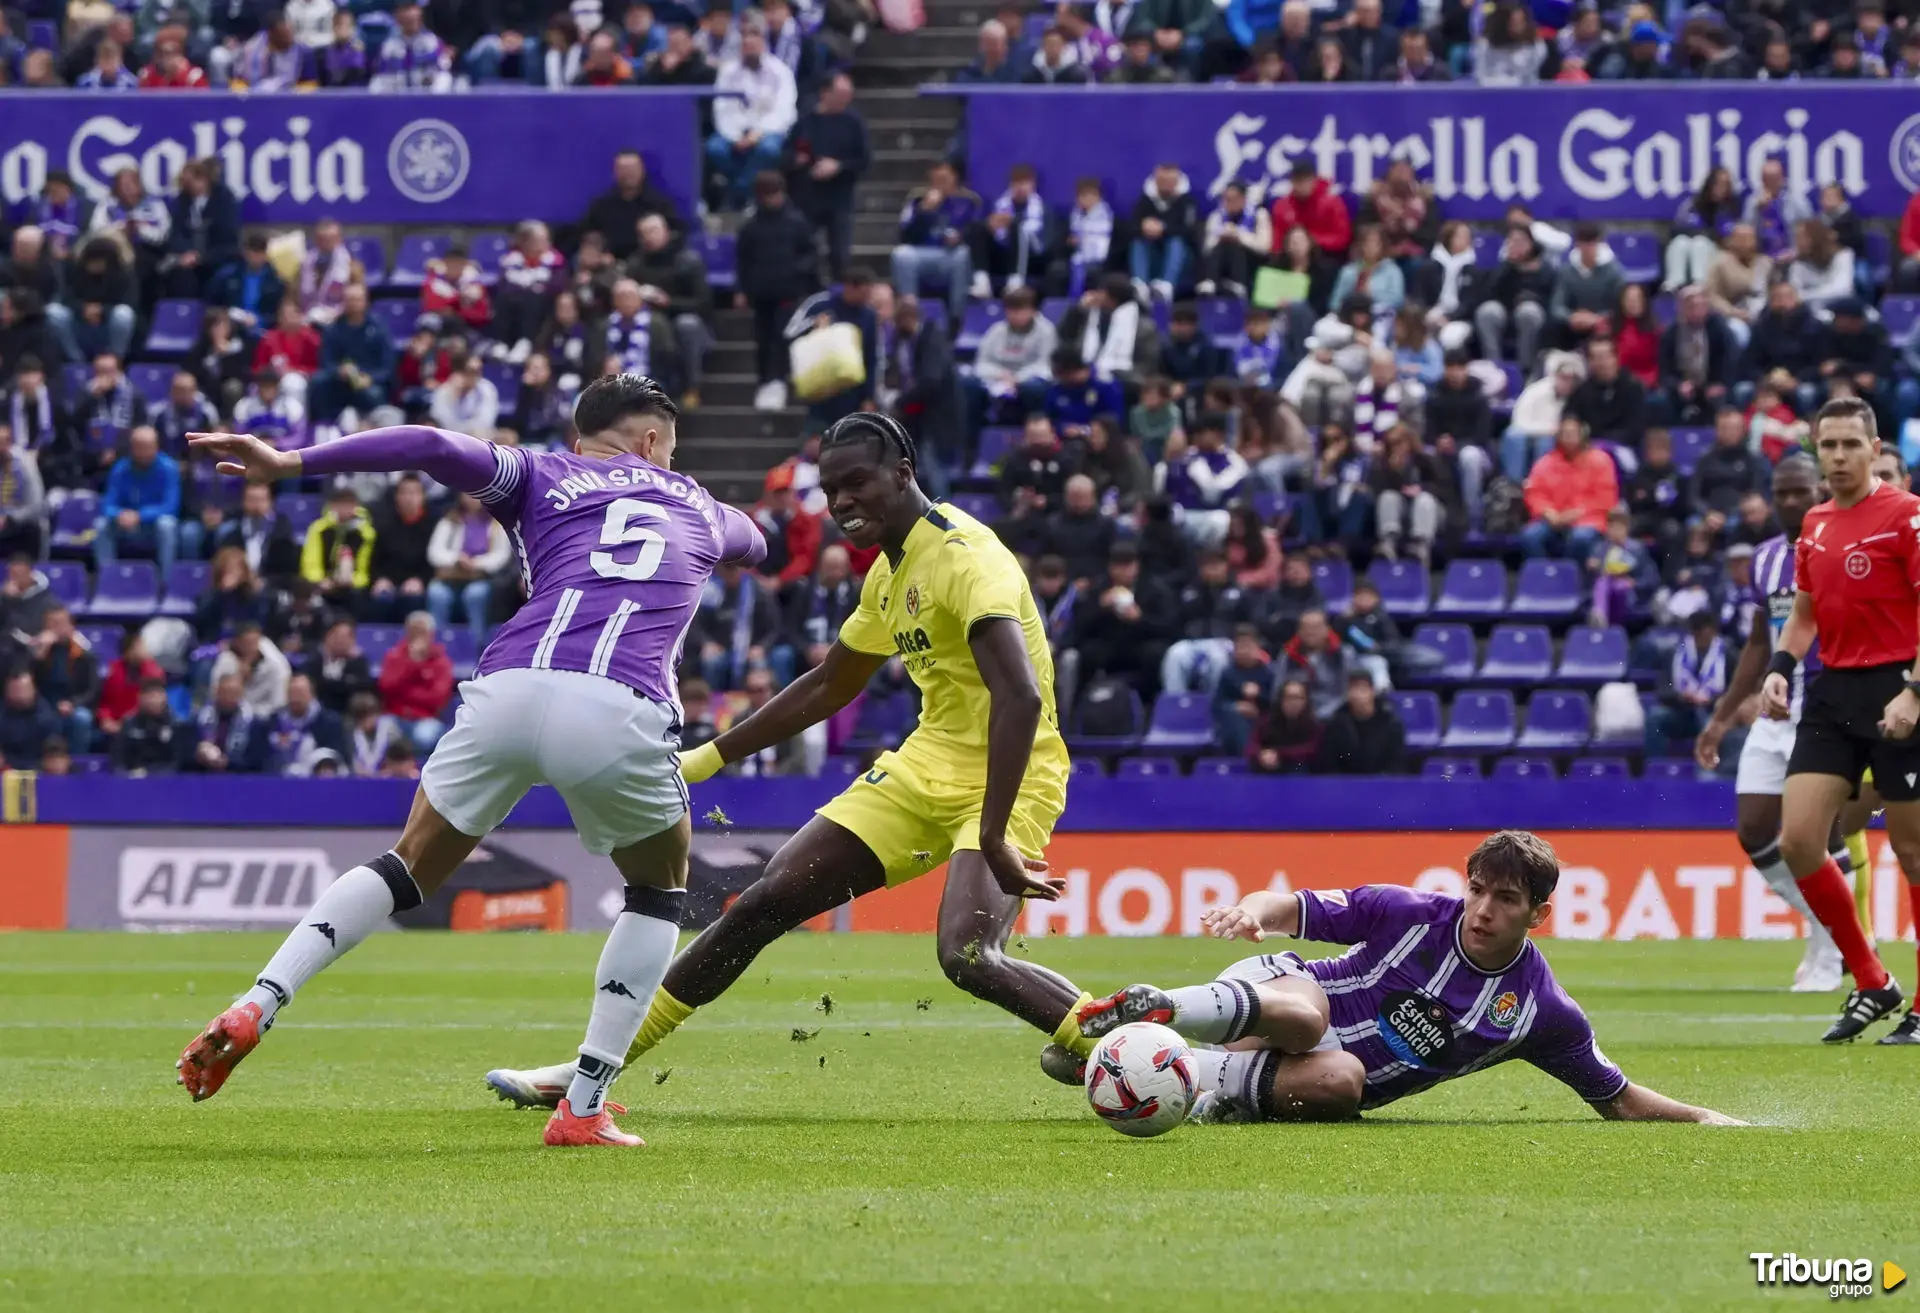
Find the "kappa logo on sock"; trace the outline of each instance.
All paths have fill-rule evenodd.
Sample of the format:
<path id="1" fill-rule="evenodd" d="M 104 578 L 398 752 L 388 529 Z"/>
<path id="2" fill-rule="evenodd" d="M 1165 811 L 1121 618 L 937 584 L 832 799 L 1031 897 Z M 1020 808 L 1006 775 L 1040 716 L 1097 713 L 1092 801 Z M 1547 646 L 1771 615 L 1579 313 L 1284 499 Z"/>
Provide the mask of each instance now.
<path id="1" fill-rule="evenodd" d="M 329 922 L 323 922 L 310 923 L 310 928 L 314 928 L 326 937 L 331 945 L 337 946 L 336 932 Z"/>
<path id="2" fill-rule="evenodd" d="M 633 999 L 635 995 L 621 982 L 611 979 L 601 986 L 599 992 L 604 992 Z"/>

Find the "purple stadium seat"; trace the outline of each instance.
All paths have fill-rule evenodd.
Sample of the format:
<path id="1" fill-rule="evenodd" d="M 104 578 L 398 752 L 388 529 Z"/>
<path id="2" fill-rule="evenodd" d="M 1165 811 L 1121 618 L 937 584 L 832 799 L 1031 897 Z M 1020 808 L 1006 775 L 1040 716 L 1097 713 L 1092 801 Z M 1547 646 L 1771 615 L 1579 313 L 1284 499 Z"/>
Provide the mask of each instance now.
<path id="1" fill-rule="evenodd" d="M 286 519 L 296 538 L 303 538 L 310 525 L 318 519 L 324 508 L 324 497 L 319 494 L 295 493 L 280 493 L 275 500 L 275 511 Z"/>
<path id="2" fill-rule="evenodd" d="M 1116 779 L 1157 779 L 1177 777 L 1179 773 L 1175 763 L 1165 758 L 1145 757 L 1126 757 L 1118 762 Z"/>
<path id="3" fill-rule="evenodd" d="M 1231 348 L 1243 332 L 1246 306 L 1244 302 L 1232 297 L 1210 297 L 1198 300 L 1199 328 L 1201 333 L 1223 348 Z"/>
<path id="4" fill-rule="evenodd" d="M 1515 744 L 1518 748 L 1553 751 L 1573 751 L 1586 747 L 1592 735 L 1592 707 L 1585 693 L 1577 691 L 1534 693 L 1528 705 L 1526 725 Z"/>
<path id="5" fill-rule="evenodd" d="M 1476 690 L 1462 693 L 1455 698 L 1448 727 L 1439 744 L 1441 748 L 1489 752 L 1505 750 L 1513 744 L 1517 717 L 1513 696 L 1506 691 Z"/>
<path id="6" fill-rule="evenodd" d="M 1432 608 L 1432 615 L 1464 619 L 1493 618 L 1502 615 L 1506 609 L 1506 571 L 1499 562 L 1475 559 L 1457 559 L 1450 563 L 1442 582 L 1439 595 Z"/>
<path id="7" fill-rule="evenodd" d="M 1657 326 L 1662 330 L 1672 326 L 1676 317 L 1676 304 L 1674 294 L 1663 292 L 1656 295 L 1650 304 L 1650 310 Z"/>
<path id="8" fill-rule="evenodd" d="M 1470 758 L 1430 757 L 1423 764 L 1421 773 L 1423 777 L 1447 780 L 1479 780 L 1482 776 L 1478 762 Z"/>
<path id="9" fill-rule="evenodd" d="M 970 302 L 959 333 L 954 342 L 954 351 L 970 356 L 977 352 L 983 338 L 993 325 L 1004 318 L 1004 309 L 1000 302 L 994 301 Z"/>
<path id="10" fill-rule="evenodd" d="M 1145 713 L 1138 693 L 1115 683 L 1099 681 L 1081 693 L 1079 706 L 1075 709 L 1067 739 L 1070 750 L 1078 752 L 1108 753 L 1128 751 L 1138 746 L 1142 738 Z M 1132 728 L 1129 732 L 1109 735 L 1092 735 L 1081 733 L 1078 727 L 1089 708 L 1124 695 L 1127 703 L 1124 713 L 1126 721 Z"/>
<path id="11" fill-rule="evenodd" d="M 878 748 L 894 748 L 902 742 L 915 718 L 915 710 L 911 697 L 903 693 L 884 697 L 869 696 L 862 702 L 854 731 L 842 745 L 842 752 L 863 752 Z"/>
<path id="12" fill-rule="evenodd" d="M 1041 314 L 1057 326 L 1073 306 L 1072 298 L 1062 297 L 1050 297 L 1042 300 L 1040 307 Z"/>
<path id="13" fill-rule="evenodd" d="M 404 632 L 403 626 L 397 624 L 369 623 L 357 626 L 357 642 L 373 666 L 377 668 L 387 652 L 400 642 Z"/>
<path id="14" fill-rule="evenodd" d="M 1423 623 L 1416 628 L 1412 639 L 1416 645 L 1428 648 L 1440 655 L 1442 663 L 1434 668 L 1422 671 L 1420 677 L 1421 682 L 1458 684 L 1471 681 L 1475 673 L 1475 642 L 1471 628 L 1463 624 Z"/>
<path id="15" fill-rule="evenodd" d="M 1183 753 L 1198 752 L 1215 746 L 1215 729 L 1212 717 L 1211 699 L 1203 695 L 1163 693 L 1155 700 L 1142 750 L 1151 753 Z"/>
<path id="16" fill-rule="evenodd" d="M 1682 474 L 1690 475 L 1702 454 L 1712 445 L 1713 431 L 1709 428 L 1675 428 L 1671 430 L 1673 442 L 1675 465 Z"/>
<path id="17" fill-rule="evenodd" d="M 68 607 L 70 611 L 79 611 L 87 600 L 87 572 L 85 566 L 70 562 L 49 561 L 38 568 L 47 576 L 50 594 Z"/>
<path id="18" fill-rule="evenodd" d="M 87 642 L 101 668 L 102 675 L 106 665 L 119 657 L 123 640 L 123 627 L 114 624 L 80 625 L 77 630 Z"/>
<path id="19" fill-rule="evenodd" d="M 1868 267 L 1878 280 L 1884 281 L 1890 271 L 1893 247 L 1888 235 L 1885 231 L 1875 228 L 1864 230 L 1864 251 Z"/>
<path id="20" fill-rule="evenodd" d="M 1503 230 L 1490 230 L 1480 229 L 1473 233 L 1472 241 L 1475 265 L 1484 269 L 1493 269 L 1498 267 L 1501 262 L 1506 234 Z"/>
<path id="21" fill-rule="evenodd" d="M 67 497 L 53 518 L 50 537 L 50 551 L 56 555 L 91 556 L 95 521 L 99 513 L 99 497 L 89 490 L 75 492 Z"/>
<path id="22" fill-rule="evenodd" d="M 413 333 L 414 325 L 421 312 L 419 305 L 414 299 L 386 299 L 372 302 L 370 306 L 370 317 L 382 325 L 398 350 Z"/>
<path id="23" fill-rule="evenodd" d="M 493 382 L 498 393 L 499 413 L 504 418 L 510 418 L 517 404 L 520 381 L 520 368 L 505 361 L 490 360 L 483 363 L 483 376 Z"/>
<path id="24" fill-rule="evenodd" d="M 195 612 L 199 598 L 207 589 L 211 566 L 203 561 L 175 562 L 166 581 L 166 590 L 160 601 L 158 613 L 165 616 L 191 617 Z"/>
<path id="25" fill-rule="evenodd" d="M 1478 678 L 1491 683 L 1535 685 L 1547 680 L 1551 667 L 1553 648 L 1551 636 L 1545 627 L 1532 625 L 1500 625 L 1493 630 Z"/>
<path id="26" fill-rule="evenodd" d="M 1441 741 L 1441 709 L 1438 695 L 1429 691 L 1395 691 L 1388 694 L 1388 701 L 1402 721 L 1405 729 L 1405 741 L 1408 748 L 1414 751 L 1429 751 L 1439 746 Z"/>
<path id="27" fill-rule="evenodd" d="M 1430 592 L 1431 584 L 1428 570 L 1422 563 L 1412 560 L 1376 561 L 1368 573 L 1380 594 L 1384 609 L 1395 618 L 1414 618 L 1426 614 L 1431 604 Z"/>
<path id="28" fill-rule="evenodd" d="M 1626 632 L 1619 627 L 1597 628 L 1582 626 L 1568 631 L 1555 679 L 1560 682 L 1578 684 L 1598 684 L 1627 679 L 1629 646 Z"/>
<path id="29" fill-rule="evenodd" d="M 1106 778 L 1107 772 L 1102 761 L 1098 757 L 1078 756 L 1071 758 L 1071 777 L 1080 778 Z"/>
<path id="30" fill-rule="evenodd" d="M 193 300 L 161 300 L 154 306 L 144 350 L 146 355 L 169 356 L 185 355 L 192 347 L 201 327 L 203 312 L 201 303 Z"/>
<path id="31" fill-rule="evenodd" d="M 452 663 L 454 679 L 459 680 L 471 679 L 480 654 L 466 626 L 460 625 L 440 635 Z"/>
<path id="32" fill-rule="evenodd" d="M 91 372 L 91 362 L 72 362 L 62 366 L 53 381 L 56 394 L 71 405 L 79 400 L 85 391 Z"/>
<path id="33" fill-rule="evenodd" d="M 1512 403 L 1523 389 L 1526 381 L 1525 373 L 1520 366 L 1512 362 L 1500 362 L 1499 367 L 1507 384 L 1500 400 L 1510 407 Z"/>
<path id="34" fill-rule="evenodd" d="M 1567 778 L 1578 780 L 1618 780 L 1630 778 L 1631 774 L 1625 761 L 1619 758 L 1579 758 L 1572 761 Z"/>
<path id="35" fill-rule="evenodd" d="M 1021 440 L 1023 430 L 1007 427 L 989 427 L 982 430 L 978 452 L 970 473 L 973 479 L 992 480 L 996 478 L 998 465 Z"/>
<path id="36" fill-rule="evenodd" d="M 129 366 L 127 371 L 129 380 L 136 394 L 146 401 L 150 408 L 164 405 L 168 397 L 173 376 L 176 371 L 173 365 L 150 363 L 136 363 Z"/>
<path id="37" fill-rule="evenodd" d="M 410 234 L 400 239 L 389 278 L 389 285 L 394 287 L 417 288 L 424 284 L 427 261 L 444 256 L 452 240 L 447 234 Z"/>
<path id="38" fill-rule="evenodd" d="M 1656 758 L 1645 761 L 1644 778 L 1655 780 L 1690 780 L 1698 778 L 1699 770 L 1695 762 L 1690 758 Z"/>
<path id="39" fill-rule="evenodd" d="M 1504 757 L 1495 762 L 1492 778 L 1497 781 L 1532 781 L 1557 779 L 1557 774 L 1551 761 L 1539 758 L 1521 757 Z"/>
<path id="40" fill-rule="evenodd" d="M 828 757 L 822 764 L 820 774 L 822 778 L 847 781 L 862 773 L 862 765 L 859 758 L 848 756 Z"/>
<path id="41" fill-rule="evenodd" d="M 100 572 L 92 598 L 83 613 L 92 617 L 112 616 L 143 617 L 154 614 L 157 604 L 158 580 L 155 565 L 150 560 L 118 561 L 107 566 Z"/>
<path id="42" fill-rule="evenodd" d="M 1335 558 L 1316 562 L 1313 568 L 1313 576 L 1330 612 L 1337 614 L 1345 612 L 1351 604 L 1353 585 L 1353 572 L 1347 560 Z"/>
<path id="43" fill-rule="evenodd" d="M 1628 282 L 1643 283 L 1654 281 L 1661 272 L 1661 248 L 1657 237 L 1652 232 L 1618 231 L 1608 232 L 1606 239 L 1620 265 L 1622 274 Z"/>
<path id="44" fill-rule="evenodd" d="M 1572 561 L 1533 559 L 1524 562 L 1519 572 L 1509 614 L 1519 616 L 1536 616 L 1568 619 L 1582 608 L 1584 587 L 1581 564 Z"/>
<path id="45" fill-rule="evenodd" d="M 1201 777 L 1218 777 L 1242 775 L 1249 772 L 1246 759 L 1238 757 L 1201 757 L 1194 764 L 1193 775 Z"/>
<path id="46" fill-rule="evenodd" d="M 112 769 L 112 758 L 106 754 L 78 754 L 70 758 L 71 773 L 77 775 L 93 775 L 110 773 Z"/>
<path id="47" fill-rule="evenodd" d="M 351 257 L 361 265 L 365 273 L 366 285 L 371 289 L 379 289 L 387 284 L 387 262 L 384 244 L 378 237 L 363 235 L 348 235 L 342 240 Z"/>
<path id="48" fill-rule="evenodd" d="M 737 283 L 736 240 L 732 234 L 710 234 L 703 232 L 688 236 L 687 248 L 698 254 L 706 265 L 710 287 L 720 290 L 732 290 Z"/>
<path id="49" fill-rule="evenodd" d="M 471 239 L 470 256 L 481 270 L 486 282 L 491 284 L 497 281 L 502 259 L 511 246 L 511 240 L 508 234 L 500 232 L 491 232 L 478 235 Z"/>
<path id="50" fill-rule="evenodd" d="M 28 45 L 30 49 L 53 51 L 59 49 L 58 27 L 53 21 L 35 20 L 28 23 Z"/>
<path id="51" fill-rule="evenodd" d="M 1249 499 L 1253 510 L 1263 524 L 1270 524 L 1287 509 L 1286 497 L 1263 487 L 1252 492 Z"/>
<path id="52" fill-rule="evenodd" d="M 1920 326 L 1920 296 L 1910 295 L 1889 295 L 1883 299 L 1880 308 L 1882 320 L 1890 337 L 1895 344 L 1901 344 L 1914 333 L 1916 326 Z"/>
<path id="53" fill-rule="evenodd" d="M 998 516 L 999 505 L 995 495 L 990 493 L 954 493 L 946 499 L 953 506 L 983 523 L 992 523 Z"/>

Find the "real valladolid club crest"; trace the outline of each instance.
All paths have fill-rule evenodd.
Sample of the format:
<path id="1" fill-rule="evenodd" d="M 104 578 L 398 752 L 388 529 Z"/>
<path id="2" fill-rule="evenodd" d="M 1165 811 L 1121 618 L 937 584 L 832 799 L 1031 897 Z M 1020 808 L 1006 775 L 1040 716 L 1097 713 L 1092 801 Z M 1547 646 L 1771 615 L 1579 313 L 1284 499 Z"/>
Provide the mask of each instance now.
<path id="1" fill-rule="evenodd" d="M 409 200 L 421 203 L 437 203 L 451 199 L 464 185 L 471 167 L 471 156 L 466 140 L 460 131 L 448 122 L 438 119 L 419 119 L 406 124 L 393 137 L 388 153 L 388 172 L 394 187 Z"/>
<path id="2" fill-rule="evenodd" d="M 920 590 L 917 584 L 909 587 L 904 597 L 903 606 L 906 613 L 909 617 L 917 618 L 920 609 L 921 599 Z"/>
<path id="3" fill-rule="evenodd" d="M 1519 1000 L 1513 991 L 1505 991 L 1495 998 L 1487 1005 L 1486 1016 L 1493 1025 L 1503 1030 L 1511 1028 L 1516 1022 L 1519 1010 Z"/>

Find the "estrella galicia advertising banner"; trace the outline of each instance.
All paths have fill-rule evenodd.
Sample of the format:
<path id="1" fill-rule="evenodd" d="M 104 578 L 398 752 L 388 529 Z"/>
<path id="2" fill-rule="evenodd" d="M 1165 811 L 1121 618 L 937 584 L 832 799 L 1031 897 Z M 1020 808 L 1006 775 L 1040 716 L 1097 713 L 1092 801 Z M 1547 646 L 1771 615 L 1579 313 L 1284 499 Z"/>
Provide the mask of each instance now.
<path id="1" fill-rule="evenodd" d="M 1540 218 L 1667 221 L 1715 165 L 1728 168 L 1744 192 L 1753 188 L 1767 159 L 1780 159 L 1795 191 L 1840 182 L 1862 216 L 1897 217 L 1920 184 L 1920 89 L 1910 84 L 1833 86 L 1809 82 L 1754 84 L 1698 82 L 1483 89 L 1469 84 L 1312 88 L 1195 87 L 1126 94 L 1102 88 L 967 88 L 971 178 L 977 190 L 996 195 L 1013 164 L 1035 165 L 1046 200 L 1066 206 L 1081 175 L 1099 177 L 1110 196 L 1129 206 L 1155 162 L 1176 162 L 1208 199 L 1238 178 L 1259 198 L 1282 190 L 1294 161 L 1304 158 L 1343 191 L 1361 195 L 1402 153 L 1412 161 L 1449 218 L 1494 221 L 1519 202 Z"/>
<path id="2" fill-rule="evenodd" d="M 610 187 L 612 158 L 621 149 L 641 150 L 654 180 L 685 203 L 698 195 L 698 94 L 679 91 L 549 91 L 528 89 L 462 93 L 152 94 L 0 92 L 0 200 L 9 210 L 38 192 L 49 172 L 65 171 L 90 198 L 104 197 L 115 172 L 134 166 L 150 193 L 171 194 L 179 168 L 191 158 L 216 157 L 247 222 L 292 223 L 331 217 L 350 224 L 507 224 L 530 218 L 575 221 L 592 197 Z"/>

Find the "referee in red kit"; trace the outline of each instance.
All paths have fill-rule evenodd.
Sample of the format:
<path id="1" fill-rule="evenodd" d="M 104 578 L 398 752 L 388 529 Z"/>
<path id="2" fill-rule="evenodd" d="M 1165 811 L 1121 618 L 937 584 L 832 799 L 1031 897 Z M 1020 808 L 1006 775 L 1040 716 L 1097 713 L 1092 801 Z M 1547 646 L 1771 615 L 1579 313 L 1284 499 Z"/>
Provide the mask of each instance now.
<path id="1" fill-rule="evenodd" d="M 1813 442 L 1833 500 L 1809 510 L 1796 544 L 1794 608 L 1777 644 L 1762 691 L 1763 713 L 1778 720 L 1788 717 L 1791 676 L 1817 637 L 1822 668 L 1807 685 L 1782 803 L 1782 854 L 1810 907 L 1833 937 L 1855 982 L 1839 1017 L 1822 1038 L 1828 1042 L 1850 1041 L 1898 1007 L 1904 998 L 1857 918 L 1850 883 L 1828 853 L 1833 823 L 1869 768 L 1883 800 L 1889 841 L 1907 879 L 1917 925 L 1920 916 L 1920 740 L 1914 737 L 1920 704 L 1920 498 L 1875 478 L 1871 467 L 1879 446 L 1874 411 L 1859 399 L 1836 399 L 1823 406 L 1814 419 Z M 1880 1043 L 1920 1045 L 1920 1017 L 1912 1009 Z"/>

